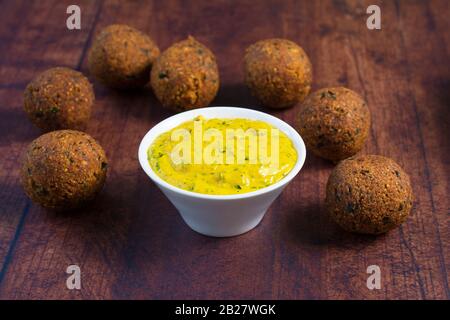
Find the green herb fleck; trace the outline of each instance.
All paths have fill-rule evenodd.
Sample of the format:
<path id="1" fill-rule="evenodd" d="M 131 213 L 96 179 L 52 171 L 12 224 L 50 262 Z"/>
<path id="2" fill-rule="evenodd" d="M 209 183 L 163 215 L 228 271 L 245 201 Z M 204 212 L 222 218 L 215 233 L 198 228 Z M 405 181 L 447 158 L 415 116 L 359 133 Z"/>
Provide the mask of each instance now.
<path id="1" fill-rule="evenodd" d="M 341 200 L 341 196 L 337 189 L 335 187 L 335 197 L 338 202 L 342 201 Z"/>
<path id="2" fill-rule="evenodd" d="M 168 77 L 168 72 L 166 71 L 162 71 L 164 72 L 160 72 L 159 75 L 159 79 L 169 78 Z"/>
<path id="3" fill-rule="evenodd" d="M 39 110 L 40 111 L 36 111 L 35 114 L 35 116 L 38 118 L 40 118 L 44 116 L 44 113 L 43 112 Z"/>
<path id="4" fill-rule="evenodd" d="M 321 99 L 325 98 L 329 98 L 335 100 L 336 100 L 337 97 L 335 93 L 329 90 L 326 91 L 321 93 Z"/>
<path id="5" fill-rule="evenodd" d="M 143 54 L 148 56 L 150 52 L 150 50 L 146 48 L 140 48 L 140 50 Z"/>
<path id="6" fill-rule="evenodd" d="M 352 203 L 348 203 L 346 207 L 346 212 L 352 214 L 355 212 L 356 206 Z"/>

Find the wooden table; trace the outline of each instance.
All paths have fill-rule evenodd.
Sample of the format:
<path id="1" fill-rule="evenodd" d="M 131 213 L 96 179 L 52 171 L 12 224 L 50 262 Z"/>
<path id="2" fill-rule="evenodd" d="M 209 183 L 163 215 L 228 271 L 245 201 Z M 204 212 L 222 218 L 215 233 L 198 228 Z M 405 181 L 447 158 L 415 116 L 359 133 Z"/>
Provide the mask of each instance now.
<path id="1" fill-rule="evenodd" d="M 82 11 L 82 29 L 70 31 L 66 28 L 66 8 L 72 1 L 23 1 L 1 1 L 0 23 L 0 299 L 378 299 L 449 299 L 450 232 L 449 228 L 450 80 L 449 60 L 450 38 L 449 1 L 253 1 L 77 1 Z M 150 34 L 162 50 L 191 34 L 212 49 L 217 56 L 222 85 L 213 105 L 258 106 L 243 84 L 242 63 L 244 49 L 256 40 L 272 37 L 289 38 L 299 43 L 310 56 L 314 69 L 314 90 L 326 86 L 343 85 L 357 91 L 367 100 L 372 113 L 372 130 L 363 153 L 380 154 L 394 158 L 411 176 L 416 198 L 410 218 L 399 228 L 379 237 L 354 235 L 341 231 L 327 216 L 323 206 L 326 181 L 334 165 L 309 154 L 304 169 L 275 202 L 260 225 L 252 231 L 239 237 L 219 239 L 202 236 L 190 230 L 173 207 L 141 169 L 137 160 L 137 147 L 142 137 L 151 127 L 172 114 L 163 109 L 150 91 L 124 93 L 111 90 L 94 81 L 96 97 L 95 110 L 87 131 L 103 144 L 110 161 L 107 183 L 97 200 L 86 209 L 70 214 L 54 214 L 32 203 L 23 192 L 19 182 L 20 154 L 41 132 L 27 120 L 22 108 L 22 93 L 27 83 L 40 72 L 53 66 L 68 66 L 87 73 L 86 53 L 96 33 L 105 26 L 117 22 L 130 24 Z M 382 16 L 382 30 L 368 30 L 366 9 L 369 4 L 380 4 Z M 66 267 L 73 264 L 81 267 L 82 290 L 69 290 L 66 286 Z M 366 285 L 368 265 L 378 265 L 381 269 L 381 290 L 369 290 Z M 281 111 L 267 111 L 292 124 L 298 108 Z"/>

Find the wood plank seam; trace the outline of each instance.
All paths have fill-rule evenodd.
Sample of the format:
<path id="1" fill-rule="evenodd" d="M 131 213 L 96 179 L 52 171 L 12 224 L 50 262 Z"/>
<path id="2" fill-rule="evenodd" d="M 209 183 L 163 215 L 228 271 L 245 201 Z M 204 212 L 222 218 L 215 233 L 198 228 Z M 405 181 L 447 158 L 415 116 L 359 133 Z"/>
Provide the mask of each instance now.
<path id="1" fill-rule="evenodd" d="M 351 37 L 349 37 L 350 47 L 351 52 L 355 63 L 358 80 L 361 86 L 363 93 L 364 99 L 367 103 L 368 99 L 367 94 L 367 90 L 361 73 L 360 68 L 358 61 L 357 55 L 354 48 Z M 371 141 L 373 144 L 377 154 L 379 154 L 380 153 L 377 138 L 375 133 L 373 124 L 371 124 L 370 127 Z"/>
<path id="2" fill-rule="evenodd" d="M 420 269 L 418 266 L 417 260 L 410 245 L 409 244 L 404 235 L 404 231 L 402 226 L 399 227 L 399 232 L 400 238 L 404 246 L 406 247 L 407 251 L 411 257 L 412 265 L 414 266 L 414 270 L 416 274 L 417 280 L 418 281 L 420 294 L 422 299 L 426 299 L 426 294 L 425 289 L 424 282 L 421 276 Z"/>
<path id="3" fill-rule="evenodd" d="M 432 209 L 433 215 L 433 223 L 435 227 L 437 235 L 436 235 L 439 240 L 438 242 L 439 252 L 439 260 L 441 267 L 441 269 L 444 274 L 444 285 L 446 289 L 447 300 L 450 298 L 450 293 L 448 281 L 448 274 L 446 269 L 439 227 L 436 218 L 436 208 L 434 199 L 432 191 L 432 187 L 429 169 L 429 163 L 425 148 L 422 128 L 420 123 L 420 119 L 418 111 L 416 99 L 415 95 L 409 87 L 409 92 L 413 103 L 414 115 L 416 119 L 416 124 L 419 136 L 420 146 L 420 150 L 423 156 L 425 164 L 424 170 L 427 188 L 429 192 L 430 201 Z M 401 47 L 404 53 L 406 58 L 406 71 L 407 81 L 411 84 L 411 73 L 410 66 L 408 60 L 408 54 L 406 48 L 403 29 L 400 28 Z M 400 6 L 399 1 L 397 0 L 395 2 L 396 13 L 398 18 L 401 26 Z M 411 259 L 415 260 L 411 250 Z"/>
<path id="4" fill-rule="evenodd" d="M 12 240 L 9 245 L 7 253 L 5 258 L 3 262 L 3 265 L 0 271 L 0 289 L 2 285 L 2 282 L 6 274 L 9 265 L 12 259 L 15 247 L 17 242 L 19 238 L 25 222 L 25 220 L 28 215 L 31 206 L 31 202 L 27 197 L 26 204 L 22 213 L 17 227 Z"/>
<path id="5" fill-rule="evenodd" d="M 89 46 L 91 42 L 92 37 L 101 13 L 103 7 L 104 1 L 105 0 L 100 0 L 100 4 L 99 4 L 95 15 L 94 20 L 89 31 L 89 33 L 86 41 L 83 47 L 82 53 L 80 58 L 76 67 L 76 70 L 80 71 Z"/>

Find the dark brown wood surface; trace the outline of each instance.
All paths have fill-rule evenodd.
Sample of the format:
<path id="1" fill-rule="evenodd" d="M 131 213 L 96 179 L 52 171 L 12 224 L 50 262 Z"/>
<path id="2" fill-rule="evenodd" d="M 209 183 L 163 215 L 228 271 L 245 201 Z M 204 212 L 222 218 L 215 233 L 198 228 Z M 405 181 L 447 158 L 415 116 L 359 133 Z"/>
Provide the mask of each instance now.
<path id="1" fill-rule="evenodd" d="M 77 1 L 82 11 L 82 30 L 70 31 L 66 28 L 66 7 L 74 1 L 23 1 L 0 1 L 0 299 L 7 299 L 286 299 L 449 299 L 450 232 L 449 227 L 450 93 L 450 13 L 448 1 L 253 1 Z M 220 239 L 205 237 L 190 230 L 167 200 L 141 169 L 137 160 L 137 148 L 143 135 L 154 125 L 172 114 L 162 109 L 150 91 L 119 93 L 104 87 L 93 79 L 96 96 L 95 110 L 87 131 L 101 142 L 110 160 L 110 168 L 105 189 L 88 208 L 69 214 L 54 214 L 32 203 L 21 190 L 18 173 L 21 153 L 41 133 L 27 119 L 22 108 L 22 93 L 26 85 L 37 73 L 54 66 L 68 66 L 87 73 L 86 53 L 96 33 L 109 24 L 118 22 L 130 24 L 150 34 L 162 50 L 191 33 L 215 52 L 220 69 L 221 89 L 212 105 L 258 106 L 243 84 L 242 63 L 244 49 L 256 40 L 272 37 L 284 37 L 298 42 L 310 56 L 314 69 L 314 90 L 324 86 L 344 85 L 358 92 L 367 100 L 372 113 L 372 130 L 363 152 L 391 156 L 410 174 L 417 200 L 406 224 L 385 235 L 374 237 L 345 233 L 329 220 L 323 208 L 325 185 L 333 164 L 309 155 L 302 171 L 275 202 L 260 225 L 252 231 L 239 237 Z M 82 290 L 66 289 L 66 267 L 75 263 L 81 267 Z M 381 5 L 382 30 L 368 30 L 366 9 L 369 4 Z M 382 290 L 368 290 L 366 268 L 371 264 L 381 266 Z M 296 107 L 282 111 L 265 110 L 292 124 Z"/>

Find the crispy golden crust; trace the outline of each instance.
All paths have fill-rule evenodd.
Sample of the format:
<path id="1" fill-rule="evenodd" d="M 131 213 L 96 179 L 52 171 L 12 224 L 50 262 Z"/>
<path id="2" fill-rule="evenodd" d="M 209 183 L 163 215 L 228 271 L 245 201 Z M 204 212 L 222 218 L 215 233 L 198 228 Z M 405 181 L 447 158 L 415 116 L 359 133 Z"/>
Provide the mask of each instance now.
<path id="1" fill-rule="evenodd" d="M 30 120 L 43 131 L 47 131 L 63 129 L 76 129 L 80 130 L 84 129 L 91 115 L 91 109 L 95 98 L 91 83 L 88 80 L 83 74 L 72 69 L 61 67 L 57 67 L 45 71 L 39 75 L 28 84 L 24 92 L 24 108 Z"/>
<path id="2" fill-rule="evenodd" d="M 101 31 L 95 39 L 89 51 L 88 58 L 88 66 L 90 71 L 95 77 L 108 86 L 115 88 L 132 88 L 145 86 L 149 81 L 149 74 L 153 63 L 160 52 L 158 48 L 151 38 L 138 30 L 126 25 L 110 25 Z"/>
<path id="3" fill-rule="evenodd" d="M 406 220 L 412 207 L 413 195 L 409 177 L 396 162 L 388 158 L 375 155 L 365 155 L 354 157 L 344 160 L 337 165 L 329 177 L 326 190 L 326 206 L 332 218 L 344 229 L 351 232 L 370 234 L 378 234 L 386 232 L 398 226 Z"/>
<path id="4" fill-rule="evenodd" d="M 21 181 L 24 189 L 28 196 L 34 201 L 47 208 L 60 210 L 74 208 L 91 199 L 99 192 L 105 182 L 107 167 L 107 159 L 103 149 L 92 137 L 85 133 L 72 130 L 60 130 L 47 133 L 34 140 L 28 147 L 24 156 L 21 172 Z"/>
<path id="5" fill-rule="evenodd" d="M 316 155 L 323 158 L 335 161 L 341 160 L 349 157 L 355 154 L 361 150 L 369 133 L 370 125 L 370 112 L 366 103 L 358 94 L 351 90 L 341 87 L 334 88 L 323 88 L 309 95 L 301 105 L 297 120 L 297 129 L 305 141 L 307 147 Z"/>
<path id="6" fill-rule="evenodd" d="M 257 42 L 246 49 L 244 61 L 245 69 L 245 81 L 254 96 L 258 99 L 266 106 L 273 108 L 283 108 L 290 107 L 303 100 L 310 91 L 312 80 L 312 66 L 308 57 L 302 48 L 293 42 L 285 39 L 268 39 Z"/>
<path id="7" fill-rule="evenodd" d="M 206 47 L 197 41 L 192 36 L 187 39 L 174 44 L 161 54 L 159 58 L 157 59 L 151 72 L 151 84 L 156 96 L 163 106 L 179 111 L 208 106 L 216 95 L 219 87 L 219 75 L 215 55 Z"/>

